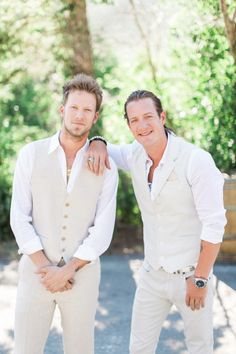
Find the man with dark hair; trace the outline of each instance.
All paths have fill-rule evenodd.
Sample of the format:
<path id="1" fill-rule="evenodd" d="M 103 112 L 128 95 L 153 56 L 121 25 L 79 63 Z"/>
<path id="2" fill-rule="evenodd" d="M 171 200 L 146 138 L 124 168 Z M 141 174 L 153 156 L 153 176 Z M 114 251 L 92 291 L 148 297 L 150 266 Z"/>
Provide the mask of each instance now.
<path id="1" fill-rule="evenodd" d="M 97 304 L 100 275 L 99 257 L 109 246 L 113 231 L 116 205 L 117 171 L 115 165 L 102 176 L 97 177 L 85 168 L 83 159 L 88 147 L 88 133 L 98 119 L 102 98 L 102 92 L 96 81 L 90 76 L 79 74 L 66 84 L 63 89 L 63 104 L 60 108 L 62 120 L 61 130 L 52 137 L 30 143 L 21 150 L 17 163 L 14 178 L 11 211 L 11 225 L 19 247 L 19 253 L 23 254 L 19 266 L 19 279 L 15 320 L 15 354 L 43 354 L 56 304 L 61 313 L 65 354 L 92 354 L 94 350 L 94 321 Z"/>
<path id="2" fill-rule="evenodd" d="M 142 217 L 144 232 L 144 260 L 141 270 L 134 302 L 131 328 L 130 349 L 130 354 L 154 354 L 156 349 L 162 325 L 172 305 L 175 304 L 183 319 L 186 342 L 189 354 L 213 354 L 213 348 L 212 307 L 213 303 L 213 288 L 212 269 L 219 250 L 224 230 L 225 220 L 225 211 L 223 205 L 223 179 L 210 154 L 178 137 L 165 127 L 166 115 L 162 108 L 161 101 L 152 92 L 141 90 L 132 93 L 128 98 L 124 106 L 125 116 L 129 127 L 135 139 L 133 144 L 117 146 L 108 144 L 108 150 L 118 167 L 130 171 L 134 190 Z M 99 137 L 94 137 L 91 142 L 88 154 L 94 158 L 93 171 L 101 174 L 105 163 L 108 167 L 105 145 L 99 141 Z M 101 166 L 95 161 L 102 161 Z"/>

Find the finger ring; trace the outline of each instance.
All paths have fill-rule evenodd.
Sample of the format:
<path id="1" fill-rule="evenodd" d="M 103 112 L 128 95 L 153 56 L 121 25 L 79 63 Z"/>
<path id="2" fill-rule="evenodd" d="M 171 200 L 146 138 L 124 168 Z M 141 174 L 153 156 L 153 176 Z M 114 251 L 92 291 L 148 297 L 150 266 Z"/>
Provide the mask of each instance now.
<path id="1" fill-rule="evenodd" d="M 87 159 L 88 162 L 94 162 L 95 158 L 91 156 L 90 155 Z"/>

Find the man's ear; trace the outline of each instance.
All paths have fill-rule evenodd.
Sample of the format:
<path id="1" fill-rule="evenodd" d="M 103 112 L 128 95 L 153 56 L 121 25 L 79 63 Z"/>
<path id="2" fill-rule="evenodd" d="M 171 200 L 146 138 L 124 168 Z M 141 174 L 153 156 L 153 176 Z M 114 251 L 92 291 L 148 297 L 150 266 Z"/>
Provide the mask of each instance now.
<path id="1" fill-rule="evenodd" d="M 63 118 L 64 112 L 64 107 L 62 104 L 59 109 L 60 114 L 61 118 Z"/>
<path id="2" fill-rule="evenodd" d="M 99 112 L 96 112 L 93 120 L 93 124 L 95 124 L 97 121 L 99 117 Z"/>
<path id="3" fill-rule="evenodd" d="M 160 117 L 162 124 L 164 125 L 166 121 L 166 112 L 162 111 L 164 112 L 161 112 Z"/>

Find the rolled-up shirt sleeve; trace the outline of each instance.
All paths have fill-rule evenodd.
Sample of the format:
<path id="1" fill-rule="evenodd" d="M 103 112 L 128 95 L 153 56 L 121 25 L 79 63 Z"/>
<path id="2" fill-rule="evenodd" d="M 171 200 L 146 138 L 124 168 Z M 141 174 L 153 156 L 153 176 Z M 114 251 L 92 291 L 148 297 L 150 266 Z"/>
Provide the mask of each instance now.
<path id="1" fill-rule="evenodd" d="M 111 165 L 111 169 L 106 171 L 102 190 L 98 199 L 96 213 L 93 225 L 88 230 L 88 236 L 86 237 L 73 256 L 80 259 L 85 260 L 92 261 L 98 258 L 101 254 L 105 252 L 110 245 L 114 228 L 115 219 L 116 211 L 116 196 L 118 184 L 118 174 L 116 166 L 113 160 L 110 160 Z"/>
<path id="2" fill-rule="evenodd" d="M 34 147 L 33 143 L 31 143 L 22 148 L 19 154 L 16 165 L 13 182 L 13 187 L 11 205 L 10 217 L 10 221 L 11 227 L 16 239 L 19 248 L 18 253 L 31 254 L 43 249 L 39 236 L 36 233 L 34 228 L 32 224 L 32 206 L 31 183 L 31 179 L 34 157 Z"/>
<path id="3" fill-rule="evenodd" d="M 210 154 L 204 150 L 196 149 L 193 152 L 190 158 L 187 175 L 188 180 L 191 187 L 196 208 L 199 218 L 202 224 L 201 240 L 207 241 L 214 244 L 222 242 L 226 220 L 223 199 L 223 193 L 224 179 L 221 173 L 216 166 Z"/>

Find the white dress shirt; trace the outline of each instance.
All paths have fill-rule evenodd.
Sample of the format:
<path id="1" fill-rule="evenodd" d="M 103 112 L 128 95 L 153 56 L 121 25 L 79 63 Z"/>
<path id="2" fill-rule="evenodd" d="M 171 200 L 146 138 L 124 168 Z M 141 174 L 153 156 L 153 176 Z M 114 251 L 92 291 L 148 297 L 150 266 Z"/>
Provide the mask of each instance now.
<path id="1" fill-rule="evenodd" d="M 43 249 L 42 244 L 32 224 L 32 210 L 31 179 L 35 155 L 35 147 L 34 142 L 23 147 L 20 152 L 16 165 L 13 183 L 13 188 L 11 208 L 11 226 L 19 247 L 19 253 L 27 254 L 31 254 Z M 97 202 L 96 216 L 94 221 L 94 225 L 89 228 L 88 235 L 84 240 L 73 256 L 85 260 L 93 260 L 101 255 L 103 249 L 107 249 L 110 243 L 112 236 L 115 218 L 116 202 L 116 194 L 118 182 L 118 172 L 113 161 L 111 170 L 106 170 L 102 191 Z M 64 151 L 59 142 L 59 133 L 56 133 L 51 139 L 48 153 L 56 151 L 63 178 L 67 187 L 67 192 L 71 193 L 75 181 L 83 163 L 84 153 L 88 146 L 88 141 L 77 153 L 71 171 L 69 179 L 67 184 L 66 159 Z"/>
<path id="2" fill-rule="evenodd" d="M 223 201 L 223 188 L 224 180 L 222 175 L 215 165 L 214 161 L 209 153 L 199 148 L 195 148 L 192 153 L 189 162 L 187 174 L 187 179 L 191 188 L 198 216 L 202 224 L 202 228 L 201 239 L 213 243 L 217 243 L 222 242 L 224 231 L 224 227 L 226 223 L 225 212 Z M 131 144 L 115 145 L 108 143 L 108 152 L 119 168 L 129 172 L 131 168 L 133 145 L 139 143 L 135 141 Z M 158 171 L 164 166 L 169 146 L 169 140 L 171 139 L 171 135 L 169 135 L 167 145 L 163 155 L 158 165 L 154 171 L 152 184 L 150 186 L 151 199 L 155 200 L 155 194 L 154 194 Z M 148 174 L 153 163 L 147 154 L 146 163 L 146 174 L 148 180 Z"/>

